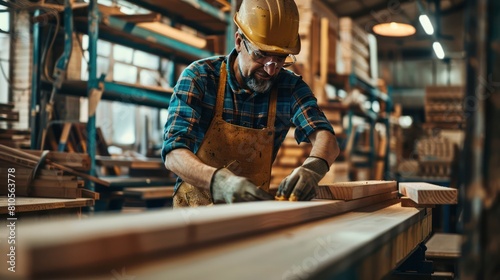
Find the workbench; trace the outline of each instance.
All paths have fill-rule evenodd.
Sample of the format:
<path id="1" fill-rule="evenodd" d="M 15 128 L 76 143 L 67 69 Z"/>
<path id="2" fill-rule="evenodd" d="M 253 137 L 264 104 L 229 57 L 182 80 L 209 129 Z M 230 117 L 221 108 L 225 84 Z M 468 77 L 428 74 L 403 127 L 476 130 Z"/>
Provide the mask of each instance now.
<path id="1" fill-rule="evenodd" d="M 28 217 L 32 218 L 49 217 L 63 215 L 73 215 L 77 218 L 81 213 L 81 207 L 93 206 L 96 200 L 89 198 L 63 199 L 55 198 L 27 197 L 16 197 L 15 202 L 15 213 L 17 217 Z M 10 217 L 8 213 L 8 201 L 6 196 L 0 196 L 0 218 L 4 219 Z"/>
<path id="2" fill-rule="evenodd" d="M 71 274 L 71 279 L 108 279 L 119 276 L 141 279 L 257 279 L 379 279 L 390 272 L 427 238 L 432 230 L 432 214 L 431 209 L 400 206 L 393 193 L 376 195 L 352 201 L 322 200 L 303 202 L 272 201 L 217 205 L 210 207 L 178 209 L 161 209 L 132 214 L 105 214 L 78 221 L 62 221 L 21 226 L 17 229 L 19 245 L 16 253 L 20 261 L 17 277 L 43 279 L 67 279 Z"/>

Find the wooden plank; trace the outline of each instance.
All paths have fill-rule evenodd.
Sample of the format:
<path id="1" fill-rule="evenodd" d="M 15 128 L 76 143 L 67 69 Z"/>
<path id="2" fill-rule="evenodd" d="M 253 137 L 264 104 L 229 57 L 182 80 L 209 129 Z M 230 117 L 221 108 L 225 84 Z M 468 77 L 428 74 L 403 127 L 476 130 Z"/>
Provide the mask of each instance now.
<path id="1" fill-rule="evenodd" d="M 237 279 L 248 280 L 260 277 L 267 279 L 382 279 L 422 241 L 428 236 L 431 230 L 429 220 L 431 216 L 426 211 L 413 208 L 402 208 L 397 205 L 375 205 L 357 211 L 283 229 L 263 234 L 246 236 L 244 240 L 226 240 L 209 247 L 199 247 L 187 252 L 178 251 L 173 254 L 158 254 L 152 259 L 141 261 L 136 258 L 128 262 L 121 262 L 118 267 L 127 267 L 126 273 L 141 279 Z M 103 271 L 96 279 L 109 279 L 109 269 Z"/>
<path id="2" fill-rule="evenodd" d="M 136 258 L 160 251 L 174 253 L 183 248 L 225 240 L 239 236 L 260 233 L 270 230 L 327 217 L 385 201 L 394 200 L 395 194 L 387 193 L 350 201 L 328 201 L 324 200 L 303 202 L 273 201 L 254 202 L 185 209 L 170 209 L 127 215 L 104 215 L 76 222 L 70 220 L 51 223 L 26 224 L 22 231 L 18 232 L 18 251 L 20 256 L 17 273 L 21 277 L 65 271 L 73 273 L 75 269 L 102 265 L 126 258 Z"/>
<path id="3" fill-rule="evenodd" d="M 109 156 L 96 156 L 96 164 L 100 166 L 107 166 L 105 167 L 114 166 L 122 166 L 129 167 L 137 169 L 145 169 L 164 168 L 164 165 L 161 159 L 157 158 L 149 158 L 145 160 L 141 160 L 133 158 L 113 158 Z"/>
<path id="4" fill-rule="evenodd" d="M 401 203 L 401 207 L 407 207 L 424 208 L 435 208 L 435 204 L 418 204 L 416 203 L 408 197 L 404 196 L 400 198 Z"/>
<path id="5" fill-rule="evenodd" d="M 72 153 L 64 152 L 48 151 L 50 152 L 46 155 L 46 159 L 65 165 L 69 167 L 79 167 L 84 168 L 88 170 L 90 166 L 90 158 L 88 154 L 80 153 Z M 42 151 L 38 150 L 23 150 L 23 151 L 36 156 L 41 156 Z"/>
<path id="6" fill-rule="evenodd" d="M 72 208 L 90 206 L 94 206 L 94 200 L 87 198 L 65 199 L 47 198 L 25 197 L 16 197 L 15 210 L 17 212 L 26 212 L 46 210 L 62 208 Z M 8 214 L 8 202 L 5 196 L 0 199 L 0 214 Z"/>
<path id="7" fill-rule="evenodd" d="M 18 156 L 8 153 L 9 152 L 0 151 L 0 160 L 8 162 L 22 166 L 30 168 L 34 168 L 36 166 L 37 162 L 33 160 L 29 159 L 22 158 Z M 5 145 L 1 145 L 1 146 L 6 147 Z"/>
<path id="8" fill-rule="evenodd" d="M 1 153 L 9 152 L 13 155 L 10 155 L 18 158 L 23 157 L 20 161 L 26 162 L 27 167 L 34 167 L 40 159 L 40 157 L 27 153 L 21 150 L 8 147 L 4 145 L 0 145 Z M 75 170 L 47 159 L 46 160 L 45 166 L 50 166 L 62 170 L 71 174 L 79 176 L 83 178 L 94 182 L 103 186 L 109 186 L 109 183 L 98 178 Z M 19 161 L 14 160 L 15 163 Z"/>
<path id="9" fill-rule="evenodd" d="M 83 189 L 82 187 L 81 192 L 81 196 L 84 198 L 91 198 L 95 200 L 99 200 L 100 198 L 100 193 L 88 190 L 89 189 Z"/>
<path id="10" fill-rule="evenodd" d="M 157 186 L 174 185 L 176 181 L 176 178 L 160 177 L 107 177 L 101 179 L 106 182 L 107 186 L 116 187 L 136 187 L 153 186 Z"/>
<path id="11" fill-rule="evenodd" d="M 461 255 L 461 246 L 463 237 L 459 234 L 439 233 L 435 233 L 426 243 L 427 250 L 425 254 L 427 258 L 437 258 L 444 259 L 442 258 L 454 259 L 458 259 Z"/>
<path id="12" fill-rule="evenodd" d="M 172 186 L 166 186 L 164 187 L 134 187 L 124 188 L 123 192 L 124 196 L 133 197 L 145 200 L 149 199 L 170 198 L 173 196 L 174 191 L 174 187 Z"/>
<path id="13" fill-rule="evenodd" d="M 351 200 L 374 195 L 388 192 L 397 191 L 397 181 L 369 180 L 367 181 L 339 182 L 327 185 L 320 186 L 320 193 L 315 197 L 321 199 L 334 199 Z"/>
<path id="14" fill-rule="evenodd" d="M 41 176 L 63 176 L 63 171 L 54 169 L 39 169 L 37 173 Z M 23 168 L 19 167 L 21 168 L 15 168 L 15 172 L 16 176 L 18 175 L 23 176 L 31 174 L 32 170 L 31 168 Z M 7 173 L 8 167 L 0 167 L 0 174 L 5 174 Z"/>
<path id="15" fill-rule="evenodd" d="M 81 188 L 67 187 L 43 187 L 35 186 L 37 187 L 27 186 L 22 186 L 16 185 L 16 196 L 36 197 L 57 198 L 81 198 Z M 2 192 L 1 195 L 6 195 L 6 193 Z"/>
<path id="16" fill-rule="evenodd" d="M 29 192 L 29 196 L 41 197 L 56 198 L 81 198 L 81 188 L 76 188 L 70 187 L 72 188 L 64 187 L 35 187 Z"/>
<path id="17" fill-rule="evenodd" d="M 428 183 L 422 182 L 399 182 L 399 192 L 404 195 L 408 197 L 418 204 L 457 204 L 457 189 L 444 187 Z"/>
<path id="18" fill-rule="evenodd" d="M 51 188 L 55 187 L 70 188 L 78 188 L 79 186 L 83 186 L 84 182 L 80 180 L 74 180 L 70 181 L 66 180 L 44 180 L 36 179 L 31 182 L 30 186 L 35 187 L 44 187 Z"/>

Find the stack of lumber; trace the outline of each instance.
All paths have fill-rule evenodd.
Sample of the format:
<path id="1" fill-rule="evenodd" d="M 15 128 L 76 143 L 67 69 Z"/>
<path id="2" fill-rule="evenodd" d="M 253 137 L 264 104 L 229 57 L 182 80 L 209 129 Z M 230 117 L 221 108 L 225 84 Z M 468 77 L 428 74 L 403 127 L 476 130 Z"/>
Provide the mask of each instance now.
<path id="1" fill-rule="evenodd" d="M 366 82 L 375 86 L 378 78 L 372 68 L 377 68 L 376 53 L 372 54 L 377 42 L 373 43 L 375 39 L 374 37 L 370 38 L 370 35 L 355 23 L 354 20 L 348 17 L 343 17 L 339 19 L 339 35 L 340 39 L 339 44 L 339 49 L 340 57 L 338 57 L 337 66 L 337 74 L 344 75 L 348 75 L 352 73 Z"/>
<path id="2" fill-rule="evenodd" d="M 328 99 L 325 88 L 327 84 L 328 77 L 336 74 L 336 53 L 338 37 L 338 16 L 328 9 L 325 4 L 320 1 L 300 0 L 296 0 L 300 16 L 301 23 L 299 27 L 299 33 L 301 40 L 301 52 L 296 56 L 297 60 L 292 69 L 296 73 L 301 75 L 311 88 L 318 100 L 318 104 L 322 105 L 327 104 Z"/>
<path id="3" fill-rule="evenodd" d="M 8 103 L 9 104 L 0 103 L 0 144 L 16 148 L 26 148 L 30 147 L 30 130 L 15 129 L 13 124 L 19 122 L 19 112 L 14 110 L 14 104 Z"/>
<path id="4" fill-rule="evenodd" d="M 438 128 L 463 128 L 465 124 L 465 119 L 463 107 L 464 101 L 464 95 L 465 89 L 461 86 L 427 86 L 425 93 L 425 110 L 426 124 Z"/>
<path id="5" fill-rule="evenodd" d="M 102 167 L 107 168 L 112 167 L 116 167 L 120 168 L 122 174 L 127 174 L 131 177 L 144 176 L 167 177 L 174 177 L 173 173 L 166 169 L 163 162 L 161 158 L 148 157 L 120 156 L 115 155 L 111 156 L 102 156 L 97 155 L 96 158 L 96 165 Z"/>
<path id="6" fill-rule="evenodd" d="M 312 147 L 310 143 L 303 143 L 297 144 L 294 135 L 295 130 L 293 128 L 289 130 L 272 166 L 271 179 L 271 184 L 270 182 L 271 189 L 277 188 L 283 179 L 290 174 L 293 170 L 301 165 L 309 155 Z M 343 161 L 339 159 L 330 166 L 330 169 L 325 175 L 321 182 L 327 183 L 335 181 L 346 181 L 349 177 L 349 166 L 347 162 Z"/>
<path id="7" fill-rule="evenodd" d="M 55 152 L 48 152 L 41 158 L 42 152 L 40 151 L 15 149 L 0 144 L 0 169 L 5 171 L 0 174 L 1 179 L 7 182 L 7 169 L 13 169 L 16 171 L 10 173 L 15 175 L 14 180 L 16 196 L 40 197 L 59 198 L 73 198 L 90 197 L 95 199 L 99 198 L 97 194 L 88 190 L 84 189 L 84 181 L 78 177 L 85 179 L 90 179 L 96 182 L 102 181 L 83 172 L 90 170 L 90 161 L 88 155 L 84 154 Z M 7 188 L 0 188 L 0 195 L 7 195 Z"/>
<path id="8" fill-rule="evenodd" d="M 423 177 L 442 178 L 448 179 L 451 173 L 451 168 L 454 155 L 454 149 L 453 144 L 447 137 L 439 136 L 429 136 L 431 137 L 426 137 L 420 140 L 416 143 L 416 148 L 418 156 L 418 175 Z"/>

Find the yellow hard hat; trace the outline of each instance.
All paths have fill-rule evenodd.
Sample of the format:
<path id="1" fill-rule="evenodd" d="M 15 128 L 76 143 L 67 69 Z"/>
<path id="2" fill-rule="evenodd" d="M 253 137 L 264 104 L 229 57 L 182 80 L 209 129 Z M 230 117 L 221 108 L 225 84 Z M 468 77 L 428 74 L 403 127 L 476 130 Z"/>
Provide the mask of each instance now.
<path id="1" fill-rule="evenodd" d="M 239 11 L 235 13 L 234 20 L 236 24 L 243 34 L 250 42 L 261 50 L 267 52 L 290 54 L 298 54 L 301 48 L 300 39 L 298 32 L 299 24 L 299 12 L 294 0 L 243 0 L 241 5 Z"/>

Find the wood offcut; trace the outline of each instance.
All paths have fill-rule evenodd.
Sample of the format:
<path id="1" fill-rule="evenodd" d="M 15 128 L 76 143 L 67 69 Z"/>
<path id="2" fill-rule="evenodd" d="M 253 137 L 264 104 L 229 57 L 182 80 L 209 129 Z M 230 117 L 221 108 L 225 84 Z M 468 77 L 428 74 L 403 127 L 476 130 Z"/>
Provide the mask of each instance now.
<path id="1" fill-rule="evenodd" d="M 367 181 L 339 182 L 326 185 L 319 186 L 320 192 L 316 196 L 316 198 L 321 199 L 331 199 L 352 200 L 387 192 L 397 191 L 397 181 L 369 180 Z"/>
<path id="2" fill-rule="evenodd" d="M 457 204 L 457 196 L 458 194 L 457 189 L 446 187 L 444 187 L 428 183 L 420 182 L 399 182 L 399 192 L 404 195 L 408 197 L 416 203 L 419 204 Z"/>

